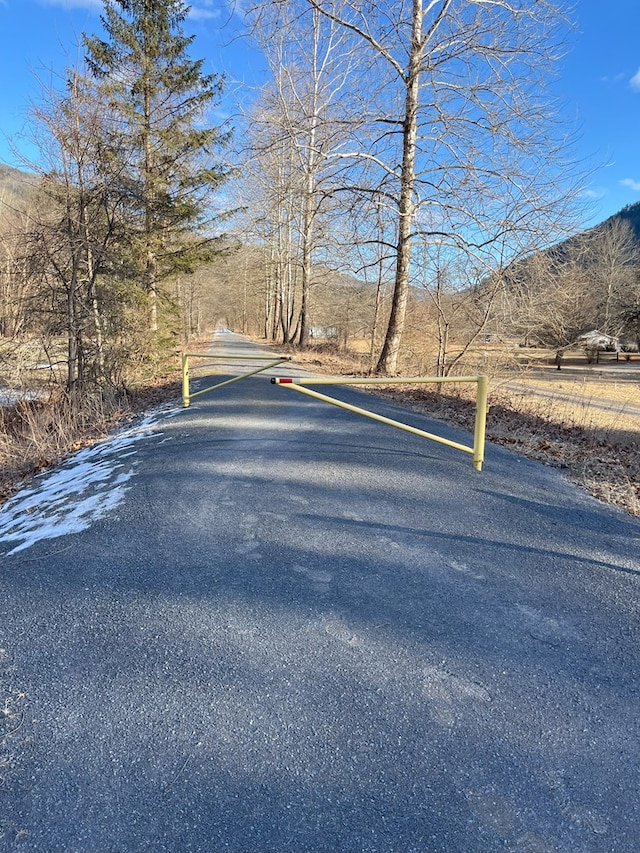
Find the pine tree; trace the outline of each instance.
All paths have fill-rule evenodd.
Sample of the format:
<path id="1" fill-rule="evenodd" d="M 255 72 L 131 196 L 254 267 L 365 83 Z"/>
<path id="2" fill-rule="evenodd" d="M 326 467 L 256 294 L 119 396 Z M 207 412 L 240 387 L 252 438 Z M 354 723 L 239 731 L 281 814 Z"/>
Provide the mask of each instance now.
<path id="1" fill-rule="evenodd" d="M 194 37 L 185 35 L 183 25 L 189 9 L 182 0 L 105 0 L 104 13 L 101 18 L 107 39 L 84 36 L 88 62 L 102 89 L 108 93 L 111 108 L 118 120 L 120 138 L 114 148 L 122 157 L 124 139 L 129 159 L 123 171 L 129 183 L 131 227 L 130 245 L 133 268 L 141 278 L 149 300 L 151 331 L 158 331 L 158 304 L 162 280 L 211 258 L 215 242 L 208 230 L 211 223 L 210 194 L 227 178 L 228 170 L 215 160 L 230 135 L 224 128 L 205 126 L 208 111 L 220 101 L 224 80 L 219 74 L 203 74 L 204 60 L 191 60 L 189 53 Z"/>

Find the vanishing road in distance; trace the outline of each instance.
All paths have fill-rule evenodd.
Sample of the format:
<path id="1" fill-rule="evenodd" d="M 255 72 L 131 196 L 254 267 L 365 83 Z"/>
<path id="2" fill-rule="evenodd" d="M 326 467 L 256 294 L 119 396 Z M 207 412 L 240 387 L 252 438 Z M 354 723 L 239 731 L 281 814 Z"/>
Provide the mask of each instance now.
<path id="1" fill-rule="evenodd" d="M 639 678 L 640 523 L 572 488 L 558 472 L 489 445 L 483 473 L 474 472 L 469 456 L 272 385 L 267 377 L 296 370 L 285 366 L 194 399 L 191 408 L 167 407 L 34 481 L 0 511 L 0 842 L 0 850 L 57 853 L 632 853 L 640 849 L 640 751 Z M 468 435 L 352 389 L 335 388 L 335 396 L 468 444 Z M 259 349 L 231 333 L 219 333 L 216 351 L 250 355 Z"/>

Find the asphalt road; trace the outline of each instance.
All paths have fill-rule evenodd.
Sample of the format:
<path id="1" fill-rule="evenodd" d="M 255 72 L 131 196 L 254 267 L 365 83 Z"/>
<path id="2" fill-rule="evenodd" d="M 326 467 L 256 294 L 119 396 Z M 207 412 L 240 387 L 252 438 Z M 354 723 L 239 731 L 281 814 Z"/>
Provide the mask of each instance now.
<path id="1" fill-rule="evenodd" d="M 261 375 L 195 400 L 190 409 L 164 412 L 137 432 L 63 467 L 0 512 L 0 710 L 0 850 L 46 853 L 466 853 L 634 853 L 640 849 L 640 762 L 639 679 L 640 523 L 571 488 L 557 472 L 489 446 L 484 472 L 474 473 L 470 457 L 277 387 Z M 465 441 L 469 437 L 410 412 L 406 422 Z M 375 400 L 376 412 L 398 419 L 401 409 Z M 360 404 L 372 399 L 343 388 L 335 395 Z M 236 352 L 246 345 L 226 334 L 222 343 Z M 98 473 L 83 492 L 80 485 L 92 464 Z"/>

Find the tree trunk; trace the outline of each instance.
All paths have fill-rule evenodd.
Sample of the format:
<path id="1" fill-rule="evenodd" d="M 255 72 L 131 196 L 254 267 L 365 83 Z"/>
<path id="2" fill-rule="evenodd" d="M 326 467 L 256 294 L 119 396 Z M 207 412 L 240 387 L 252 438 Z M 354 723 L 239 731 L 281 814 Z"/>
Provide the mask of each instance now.
<path id="1" fill-rule="evenodd" d="M 143 177 L 144 183 L 143 191 L 144 195 L 144 219 L 146 251 L 144 282 L 149 301 L 149 317 L 150 331 L 155 335 L 158 330 L 157 295 L 157 261 L 154 237 L 154 218 L 153 207 L 155 199 L 153 149 L 152 148 L 151 108 L 151 95 L 148 69 L 145 64 L 150 61 L 147 55 L 144 59 L 145 65 L 143 76 L 143 103 L 144 173 Z"/>
<path id="2" fill-rule="evenodd" d="M 302 256 L 301 301 L 299 323 L 299 345 L 306 348 L 308 341 L 308 317 L 309 295 L 311 285 L 313 258 L 314 221 L 316 213 L 316 189 L 317 155 L 316 150 L 319 120 L 319 94 L 320 74 L 319 61 L 320 15 L 317 9 L 313 9 L 313 50 L 311 71 L 313 82 L 313 87 L 309 112 L 310 123 L 308 136 L 305 140 L 306 156 L 304 165 L 306 173 L 302 231 Z"/>
<path id="3" fill-rule="evenodd" d="M 403 146 L 399 208 L 396 273 L 390 318 L 382 350 L 376 368 L 376 373 L 389 374 L 396 373 L 401 340 L 404 329 L 409 287 L 409 277 L 411 257 L 414 208 L 415 168 L 417 141 L 417 123 L 419 100 L 422 51 L 422 0 L 413 0 L 412 35 L 408 72 L 405 81 L 406 88 L 404 120 L 402 124 Z"/>
<path id="4" fill-rule="evenodd" d="M 72 396 L 77 392 L 78 379 L 78 328 L 77 305 L 77 274 L 74 268 L 67 286 L 67 389 Z"/>

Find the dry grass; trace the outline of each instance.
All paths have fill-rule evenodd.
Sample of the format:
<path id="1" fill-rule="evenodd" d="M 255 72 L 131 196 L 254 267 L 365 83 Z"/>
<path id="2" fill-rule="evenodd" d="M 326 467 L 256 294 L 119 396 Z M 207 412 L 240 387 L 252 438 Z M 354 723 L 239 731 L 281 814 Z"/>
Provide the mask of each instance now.
<path id="1" fill-rule="evenodd" d="M 568 407 L 563 403 L 556 409 L 553 400 L 538 401 L 534 398 L 494 392 L 490 394 L 490 407 L 487 420 L 487 440 L 511 448 L 525 456 L 565 470 L 572 481 L 606 503 L 612 504 L 635 516 L 640 516 L 640 459 L 638 455 L 639 434 L 637 421 L 633 430 L 594 427 L 588 420 L 582 423 L 563 420 Z M 475 412 L 474 401 L 454 392 L 440 393 L 421 390 L 413 391 L 390 390 L 384 393 L 401 404 L 425 414 L 454 423 L 472 432 Z M 579 403 L 574 411 L 582 411 Z"/>
<path id="2" fill-rule="evenodd" d="M 154 404 L 178 396 L 178 382 L 172 381 L 127 392 L 86 394 L 79 400 L 71 400 L 63 391 L 53 391 L 46 399 L 34 400 L 24 399 L 14 406 L 0 408 L 0 504 L 11 496 L 25 480 L 63 460 L 76 451 L 105 437 L 117 426 Z"/>
<path id="3" fill-rule="evenodd" d="M 9 363 L 20 365 L 20 370 L 12 374 L 5 371 L 2 376 L 24 389 L 23 398 L 14 406 L 0 406 L 0 506 L 30 477 L 60 462 L 78 450 L 105 437 L 121 424 L 126 422 L 153 405 L 178 398 L 180 394 L 178 358 L 169 359 L 164 378 L 144 384 L 139 381 L 127 390 L 88 392 L 72 401 L 59 385 L 48 389 L 26 366 L 35 364 L 41 352 L 36 343 L 23 345 L 21 359 L 15 358 Z M 210 343 L 210 333 L 189 341 L 190 352 L 206 351 Z M 32 400 L 29 395 L 34 389 L 44 391 L 46 396 Z M 5 363 L 0 349 L 0 364 Z"/>
<path id="4" fill-rule="evenodd" d="M 640 391 L 638 383 L 626 381 L 587 381 L 583 378 L 543 379 L 525 372 L 503 374 L 489 370 L 491 377 L 487 434 L 488 441 L 508 447 L 525 456 L 565 470 L 572 481 L 602 501 L 614 505 L 635 516 L 640 516 L 640 428 Z M 392 386 L 372 392 L 413 410 L 473 430 L 475 407 L 472 388 L 462 386 L 447 386 L 447 390 L 430 390 L 422 386 Z M 312 370 L 325 373 L 358 375 L 366 372 L 359 356 L 317 351 L 301 358 Z"/>
<path id="5" fill-rule="evenodd" d="M 550 388 L 555 392 L 562 394 L 569 394 L 589 403 L 605 401 L 627 405 L 640 405 L 640 387 L 633 381 L 618 380 L 614 378 L 610 381 L 595 380 L 578 376 L 564 378 L 564 373 L 562 379 L 543 379 L 530 376 L 526 379 L 528 387 L 546 393 Z M 551 371 L 551 376 L 556 376 L 555 372 Z"/>

